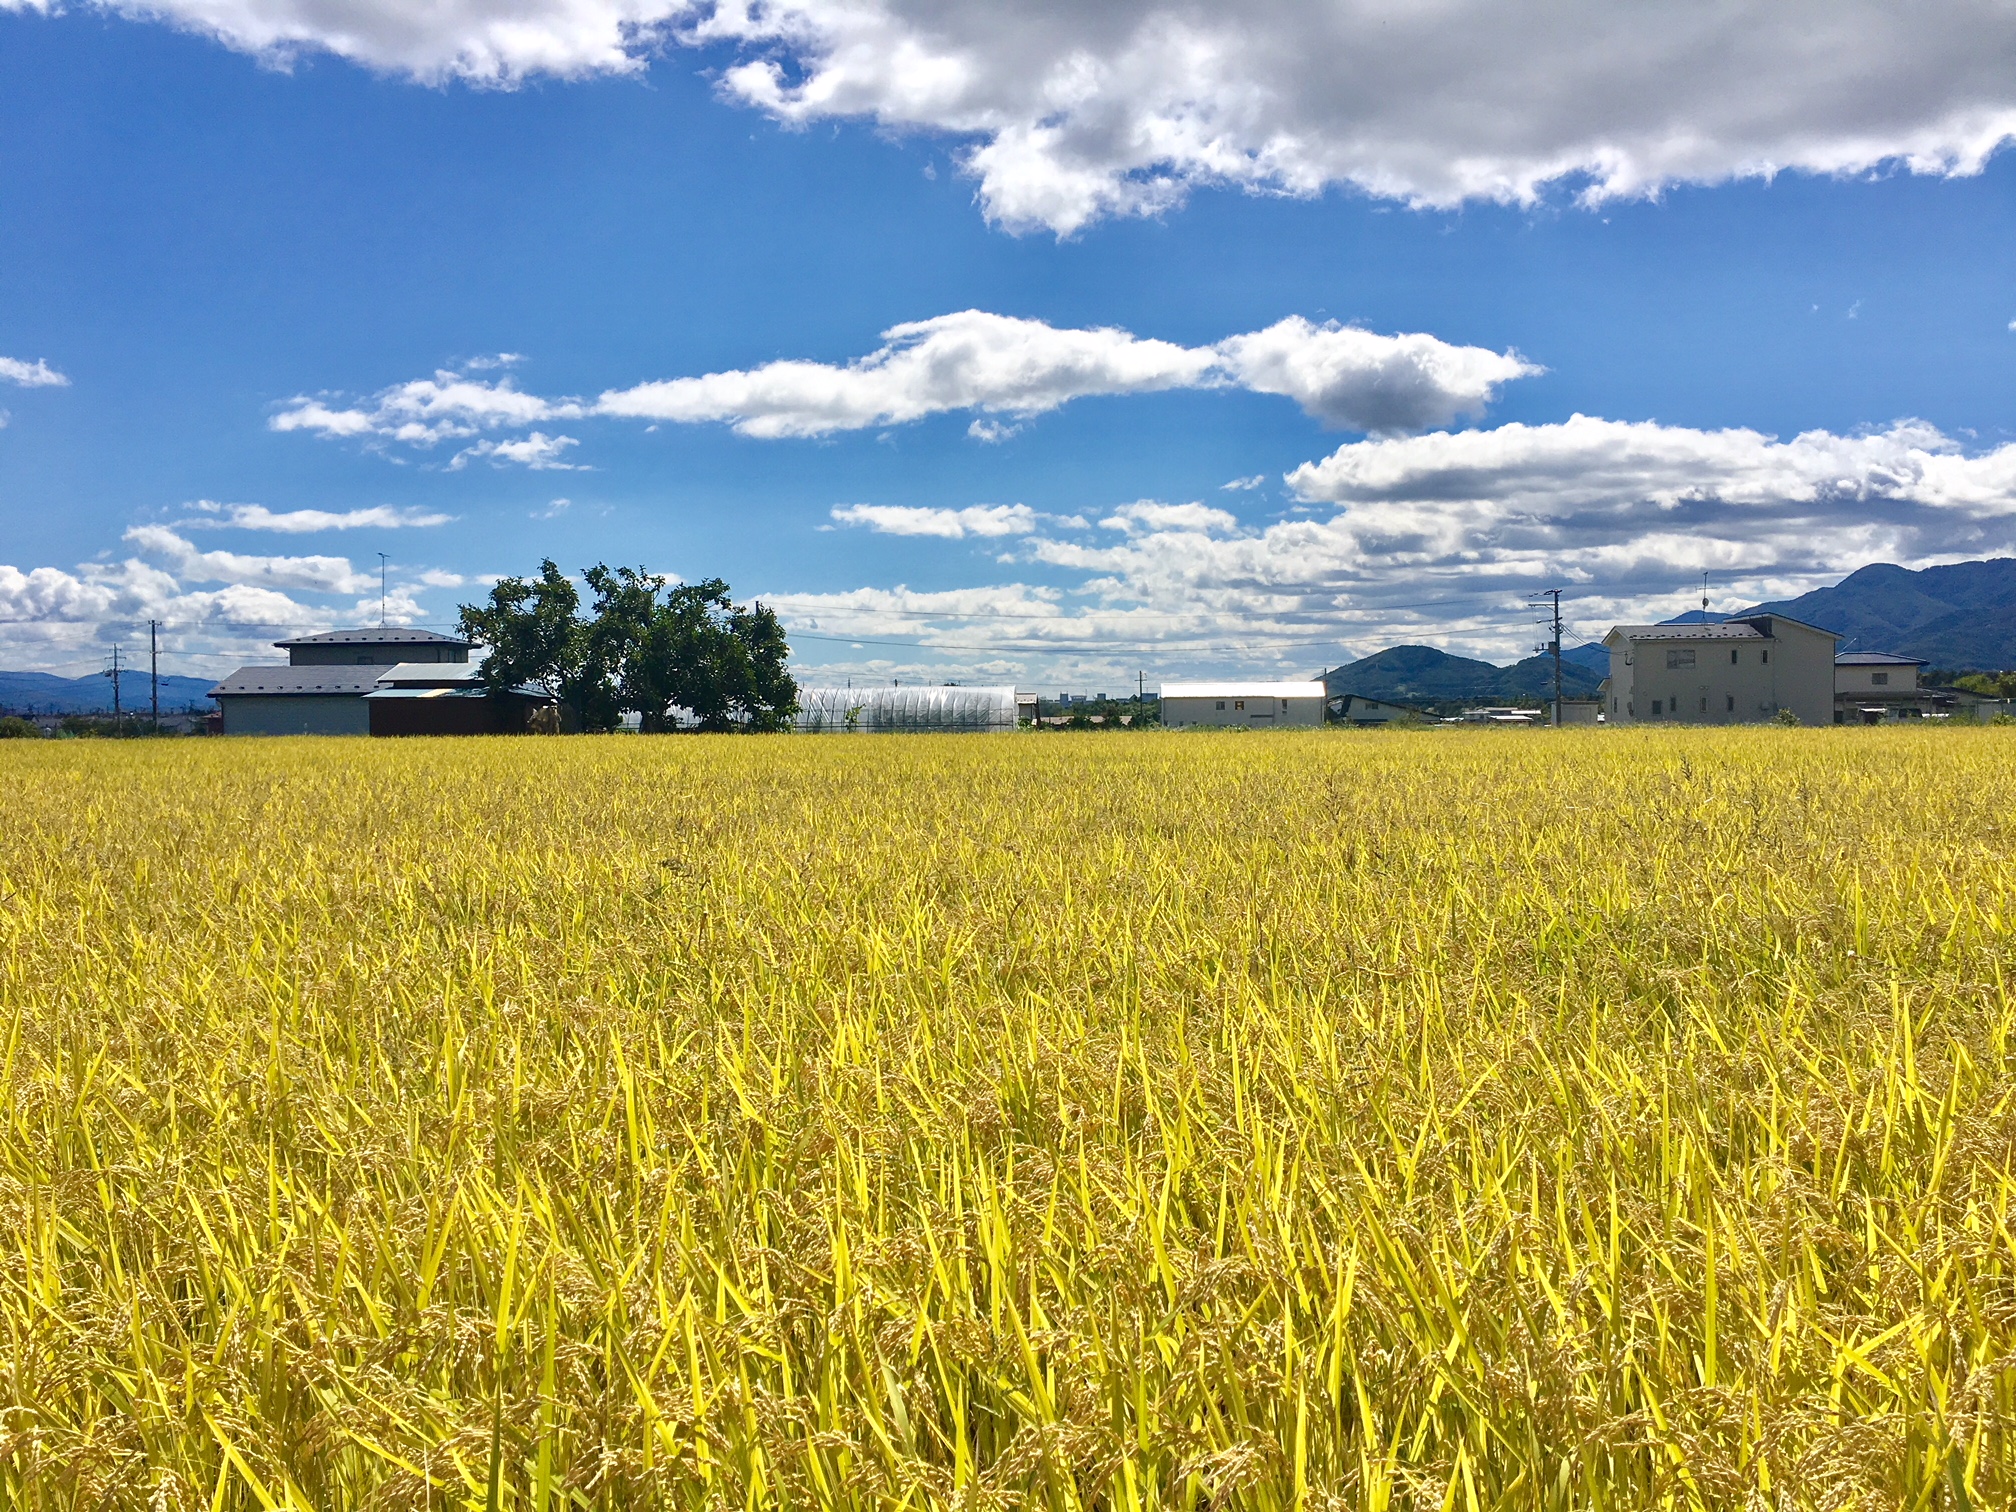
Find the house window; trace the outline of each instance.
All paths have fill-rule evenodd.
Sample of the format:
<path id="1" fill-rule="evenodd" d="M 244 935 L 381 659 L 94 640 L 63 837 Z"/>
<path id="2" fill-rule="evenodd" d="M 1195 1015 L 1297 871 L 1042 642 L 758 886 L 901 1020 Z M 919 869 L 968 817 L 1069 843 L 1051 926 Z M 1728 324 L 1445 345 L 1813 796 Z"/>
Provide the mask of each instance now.
<path id="1" fill-rule="evenodd" d="M 1735 712 L 1736 702 L 1733 694 L 1726 695 L 1726 712 Z"/>
<path id="2" fill-rule="evenodd" d="M 1871 681 L 1873 685 L 1881 686 L 1889 684 L 1889 674 L 1886 672 L 1876 672 L 1871 674 Z"/>
<path id="3" fill-rule="evenodd" d="M 1764 664 L 1768 664 L 1769 657 L 1768 648 L 1760 650 L 1760 661 Z"/>
<path id="4" fill-rule="evenodd" d="M 1739 653 L 1736 648 L 1732 648 L 1730 652 L 1730 662 L 1732 666 L 1738 664 L 1739 658 Z"/>
<path id="5" fill-rule="evenodd" d="M 1288 711 L 1289 707 L 1289 701 L 1285 698 L 1281 700 L 1282 706 L 1282 710 L 1284 713 Z"/>
<path id="6" fill-rule="evenodd" d="M 1234 707 L 1235 711 L 1243 711 L 1245 708 L 1245 700 L 1234 700 Z"/>
<path id="7" fill-rule="evenodd" d="M 1708 710 L 1708 700 L 1705 695 L 1700 698 L 1700 712 L 1705 714 Z"/>
<path id="8" fill-rule="evenodd" d="M 1669 648 L 1666 653 L 1666 665 L 1669 670 L 1692 668 L 1696 665 L 1696 651 L 1692 648 Z"/>
<path id="9" fill-rule="evenodd" d="M 1226 705 L 1224 700 L 1217 700 L 1215 706 L 1216 710 L 1221 711 L 1225 709 Z"/>
<path id="10" fill-rule="evenodd" d="M 1661 715 L 1662 711 L 1662 700 L 1653 700 L 1652 705 L 1652 713 L 1653 717 L 1657 717 Z"/>

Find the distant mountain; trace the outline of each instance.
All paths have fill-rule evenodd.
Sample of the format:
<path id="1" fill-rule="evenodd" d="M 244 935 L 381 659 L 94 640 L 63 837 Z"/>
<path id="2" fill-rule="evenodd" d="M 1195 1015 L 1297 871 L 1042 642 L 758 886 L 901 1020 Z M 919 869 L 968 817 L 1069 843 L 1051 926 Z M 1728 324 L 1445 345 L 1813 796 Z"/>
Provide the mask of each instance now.
<path id="1" fill-rule="evenodd" d="M 1563 650 L 1563 660 L 1594 671 L 1599 678 L 1608 677 L 1610 660 L 1608 648 L 1600 644 L 1584 644 Z"/>
<path id="2" fill-rule="evenodd" d="M 1889 563 L 1864 566 L 1835 585 L 1787 601 L 1764 604 L 1751 611 L 1783 614 L 1840 634 L 1842 651 L 1882 651 L 1923 658 L 1935 666 L 1957 670 L 2016 670 L 2016 560 L 2004 558 L 1911 571 Z"/>
<path id="3" fill-rule="evenodd" d="M 111 679 L 101 676 L 66 678 L 40 672 L 0 672 L 0 710 L 60 713 L 109 713 L 114 705 Z M 216 679 L 163 675 L 158 682 L 162 710 L 209 707 L 208 690 L 216 684 Z M 143 711 L 149 707 L 150 689 L 145 673 L 122 677 L 121 705 L 128 711 Z"/>
<path id="4" fill-rule="evenodd" d="M 1544 699 L 1553 696 L 1552 656 L 1535 656 L 1508 667 L 1460 657 L 1425 646 L 1401 646 L 1388 649 L 1322 675 L 1331 696 L 1348 693 L 1401 703 L 1426 704 Z M 1563 690 L 1569 697 L 1592 696 L 1604 673 L 1593 672 L 1564 654 Z"/>

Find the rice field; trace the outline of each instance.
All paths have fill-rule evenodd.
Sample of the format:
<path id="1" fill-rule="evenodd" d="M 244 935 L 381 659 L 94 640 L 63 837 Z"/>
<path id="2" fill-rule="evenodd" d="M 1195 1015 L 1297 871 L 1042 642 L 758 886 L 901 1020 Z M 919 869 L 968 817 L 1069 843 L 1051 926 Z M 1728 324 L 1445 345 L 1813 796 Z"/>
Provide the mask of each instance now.
<path id="1" fill-rule="evenodd" d="M 22 1508 L 1311 1509 L 1990 1509 L 2016 1505 L 2016 1021 L 2006 983 L 2016 916 L 2016 731 L 1776 730 L 1221 735 L 10 743 L 1 749 L 0 1504 Z"/>

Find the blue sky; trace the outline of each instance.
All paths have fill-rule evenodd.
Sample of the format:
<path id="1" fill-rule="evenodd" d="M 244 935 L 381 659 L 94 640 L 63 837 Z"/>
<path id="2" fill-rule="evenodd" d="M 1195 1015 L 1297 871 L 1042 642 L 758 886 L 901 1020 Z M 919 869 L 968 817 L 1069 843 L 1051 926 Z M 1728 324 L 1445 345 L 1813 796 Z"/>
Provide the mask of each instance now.
<path id="1" fill-rule="evenodd" d="M 1118 6 L 1083 37 L 1043 9 L 919 22 L 891 3 L 803 11 L 784 41 L 742 12 L 522 0 L 552 35 L 503 45 L 479 0 L 416 32 L 392 11 L 189 3 L 178 27 L 101 10 L 0 9 L 0 663 L 82 673 L 150 616 L 168 620 L 176 670 L 222 671 L 288 627 L 376 619 L 378 552 L 389 554 L 394 618 L 438 624 L 496 574 L 605 560 L 728 580 L 785 612 L 803 677 L 1003 677 L 1046 688 L 1213 670 L 1304 671 L 1406 639 L 1509 660 L 1530 647 L 1529 592 L 1567 586 L 1579 634 L 1693 601 L 1704 569 L 1723 607 L 1810 588 L 1874 559 L 1922 564 L 2011 551 L 2016 532 L 2016 163 L 1995 150 L 2016 114 L 1963 60 L 2012 56 L 2011 26 L 1988 9 L 1942 5 L 1894 98 L 1846 119 L 1828 77 L 1771 72 L 1771 110 L 1752 109 L 1742 69 L 1716 63 L 1649 104 L 1621 86 L 1584 121 L 1558 118 L 1606 61 L 1534 43 L 1480 127 L 1420 99 L 1481 100 L 1480 64 L 1419 38 L 1396 55 L 1417 85 L 1390 98 L 1377 79 L 1303 78 L 1292 58 L 1351 5 L 1261 8 L 1258 51 L 1222 48 L 1204 81 L 1157 77 L 1153 5 Z M 1021 101 L 985 62 L 1090 50 L 1112 65 L 1074 93 Z M 1868 72 L 1854 47 L 1903 48 L 1870 22 L 1830 67 Z M 1686 69 L 1695 42 L 1635 66 Z M 932 85 L 949 56 L 964 94 Z"/>

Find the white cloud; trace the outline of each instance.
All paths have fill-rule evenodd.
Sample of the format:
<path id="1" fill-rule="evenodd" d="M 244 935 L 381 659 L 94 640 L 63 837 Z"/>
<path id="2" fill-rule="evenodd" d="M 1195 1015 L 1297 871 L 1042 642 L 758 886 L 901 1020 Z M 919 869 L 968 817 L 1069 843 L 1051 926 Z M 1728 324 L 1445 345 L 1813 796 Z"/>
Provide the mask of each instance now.
<path id="1" fill-rule="evenodd" d="M 1266 481 L 1266 474 L 1256 474 L 1245 477 L 1234 479 L 1220 485 L 1220 491 L 1250 491 L 1261 487 Z"/>
<path id="2" fill-rule="evenodd" d="M 377 590 L 378 577 L 356 572 L 347 556 L 256 556 L 224 551 L 203 551 L 167 526 L 143 525 L 126 530 L 124 537 L 146 559 L 162 565 L 180 582 L 227 582 L 277 589 L 346 594 Z"/>
<path id="3" fill-rule="evenodd" d="M 888 328 L 877 351 L 843 365 L 799 360 L 643 384 L 601 395 L 599 413 L 681 423 L 724 422 L 743 434 L 762 438 L 815 436 L 914 421 L 939 412 L 973 410 L 1027 419 L 1081 398 L 1229 386 L 1288 396 L 1327 424 L 1372 431 L 1417 429 L 1481 411 L 1503 383 L 1539 371 L 1515 354 L 1454 345 L 1421 333 L 1389 336 L 1291 317 L 1261 331 L 1234 336 L 1211 346 L 1187 347 L 1114 328 L 1057 328 L 1043 321 L 969 310 Z M 1003 440 L 1014 429 L 982 418 L 968 432 L 983 440 Z"/>
<path id="4" fill-rule="evenodd" d="M 1229 512 L 1199 503 L 1168 504 L 1150 500 L 1144 500 L 1120 506 L 1098 523 L 1104 528 L 1134 534 L 1157 533 L 1189 533 L 1208 534 L 1229 532 L 1238 529 L 1238 519 Z"/>
<path id="5" fill-rule="evenodd" d="M 759 368 L 647 383 L 602 395 L 597 408 L 607 414 L 684 422 L 726 421 L 742 434 L 758 437 L 812 436 L 913 421 L 938 412 L 973 409 L 1019 417 L 1038 415 L 1081 397 L 1150 392 L 1211 382 L 1214 353 L 1136 336 L 1117 328 L 1059 329 L 1041 321 L 968 310 L 888 328 L 877 351 L 843 366 L 798 360 L 776 361 Z"/>
<path id="6" fill-rule="evenodd" d="M 444 369 L 430 377 L 387 387 L 356 406 L 336 407 L 327 396 L 296 396 L 268 420 L 271 429 L 282 432 L 305 431 L 335 438 L 367 437 L 377 440 L 427 448 L 446 440 L 467 438 L 498 427 L 513 428 L 581 414 L 580 406 L 568 401 L 551 401 L 517 390 L 508 376 L 492 381 L 470 378 L 466 373 Z"/>
<path id="7" fill-rule="evenodd" d="M 1009 505 L 983 505 L 960 508 L 940 508 L 859 504 L 832 508 L 831 517 L 841 524 L 866 526 L 879 533 L 902 536 L 927 536 L 955 539 L 970 537 L 1002 537 L 1028 534 L 1037 528 L 1039 515 L 1028 506 L 1020 503 Z"/>
<path id="8" fill-rule="evenodd" d="M 487 458 L 495 464 L 515 463 L 536 471 L 555 470 L 578 470 L 576 465 L 560 460 L 565 450 L 579 444 L 575 438 L 562 435 L 550 436 L 535 430 L 523 438 L 509 441 L 483 441 L 464 448 L 449 463 L 450 470 L 461 469 L 470 458 Z"/>
<path id="9" fill-rule="evenodd" d="M 70 381 L 65 375 L 53 369 L 43 359 L 32 362 L 0 356 L 0 379 L 23 387 L 68 386 Z"/>
<path id="10" fill-rule="evenodd" d="M 673 43 L 741 54 L 720 72 L 723 94 L 791 123 L 851 118 L 962 137 L 985 214 L 1004 226 L 1070 233 L 1107 214 L 1157 214 L 1202 184 L 1306 196 L 1338 184 L 1409 203 L 1526 202 L 1564 181 L 1589 201 L 1794 169 L 1837 175 L 1897 164 L 1919 173 L 1972 173 L 2016 131 L 2011 12 L 1997 0 L 1726 0 L 1647 0 L 1628 6 L 1573 0 L 1541 9 L 1509 0 L 1443 0 L 1428 6 L 1377 0 L 1255 0 L 1231 9 L 1131 0 L 1079 6 L 998 4 L 991 0 L 466 0 L 421 7 L 380 0 L 104 0 L 108 9 L 167 20 L 279 63 L 313 48 L 429 82 L 453 78 L 506 86 L 535 75 L 639 74 L 654 51 Z M 49 9 L 48 0 L 0 0 L 13 8 Z"/>
<path id="11" fill-rule="evenodd" d="M 227 504 L 201 499 L 188 506 L 200 512 L 197 517 L 178 522 L 185 526 L 214 526 L 292 534 L 367 528 L 376 529 L 422 528 L 452 523 L 454 515 L 388 506 L 373 506 L 344 511 L 301 509 L 276 512 L 258 504 Z"/>
<path id="12" fill-rule="evenodd" d="M 1333 323 L 1317 326 L 1296 315 L 1258 332 L 1228 338 L 1217 345 L 1225 369 L 1237 383 L 1254 391 L 1293 398 L 1308 414 L 1332 426 L 1374 432 L 1408 431 L 1449 424 L 1464 416 L 1480 414 L 1503 383 L 1542 372 L 1513 353 L 1454 346 L 1422 333 L 1386 336 Z"/>
<path id="13" fill-rule="evenodd" d="M 833 618 L 833 596 L 817 600 L 828 628 L 920 647 L 914 655 L 949 673 L 1002 657 L 1043 681 L 1064 675 L 1117 677 L 1145 659 L 1150 666 L 1302 670 L 1408 640 L 1505 662 L 1530 654 L 1535 633 L 1526 600 L 1539 587 L 1565 586 L 1572 631 L 1595 639 L 1613 622 L 1663 618 L 1695 602 L 1701 571 L 1712 571 L 1718 608 L 1796 596 L 1874 560 L 1915 566 L 2016 553 L 2016 444 L 1972 455 L 1931 426 L 1909 421 L 1860 435 L 1809 432 L 1783 441 L 1749 430 L 1711 431 L 1580 417 L 1558 424 L 1355 442 L 1288 475 L 1298 495 L 1335 512 L 1253 526 L 1206 504 L 1140 500 L 1106 512 L 1104 537 L 1066 537 L 1038 516 L 1009 559 L 1079 576 L 1075 590 L 996 584 L 994 601 L 967 607 L 906 597 L 843 596 L 851 618 Z M 801 600 L 776 600 L 795 631 Z"/>

